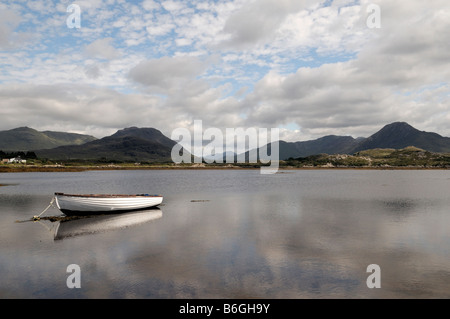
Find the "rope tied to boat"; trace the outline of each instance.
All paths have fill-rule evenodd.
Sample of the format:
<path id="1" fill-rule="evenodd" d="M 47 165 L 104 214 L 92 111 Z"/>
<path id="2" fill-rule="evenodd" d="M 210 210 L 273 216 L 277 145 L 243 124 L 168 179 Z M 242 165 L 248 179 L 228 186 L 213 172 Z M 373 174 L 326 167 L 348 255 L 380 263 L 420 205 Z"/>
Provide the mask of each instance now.
<path id="1" fill-rule="evenodd" d="M 38 215 L 33 216 L 33 220 L 36 221 L 40 220 L 40 216 L 46 212 L 50 207 L 52 207 L 56 198 L 57 197 L 53 197 L 50 203 L 47 208 Z"/>

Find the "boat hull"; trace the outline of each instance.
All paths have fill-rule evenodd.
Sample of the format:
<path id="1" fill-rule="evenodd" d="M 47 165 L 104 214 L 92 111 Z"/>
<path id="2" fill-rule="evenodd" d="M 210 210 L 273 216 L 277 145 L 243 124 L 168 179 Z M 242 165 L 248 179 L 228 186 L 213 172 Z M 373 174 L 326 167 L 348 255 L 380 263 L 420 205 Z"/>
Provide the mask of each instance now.
<path id="1" fill-rule="evenodd" d="M 75 195 L 59 193 L 55 193 L 56 205 L 65 215 L 70 216 L 88 215 L 106 213 L 115 213 L 126 212 L 145 209 L 157 206 L 162 203 L 163 197 L 158 195 Z"/>

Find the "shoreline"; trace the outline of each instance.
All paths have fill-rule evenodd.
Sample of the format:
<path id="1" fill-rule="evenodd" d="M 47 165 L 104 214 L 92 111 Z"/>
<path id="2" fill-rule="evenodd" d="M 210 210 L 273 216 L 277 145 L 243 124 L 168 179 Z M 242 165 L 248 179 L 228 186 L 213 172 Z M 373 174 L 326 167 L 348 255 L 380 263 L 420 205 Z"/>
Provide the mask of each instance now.
<path id="1" fill-rule="evenodd" d="M 152 165 L 150 166 L 67 166 L 16 166 L 12 167 L 4 166 L 0 166 L 0 173 L 16 173 L 39 172 L 73 172 L 96 171 L 127 170 L 259 170 L 260 167 L 233 166 L 229 165 L 225 166 L 196 166 L 192 165 L 188 166 L 164 166 Z M 319 166 L 313 167 L 287 167 L 278 167 L 279 171 L 312 170 L 449 170 L 450 168 L 446 167 L 433 167 L 399 166 L 373 167 L 369 166 L 353 167 L 323 167 Z M 6 185 L 0 184 L 0 187 Z"/>

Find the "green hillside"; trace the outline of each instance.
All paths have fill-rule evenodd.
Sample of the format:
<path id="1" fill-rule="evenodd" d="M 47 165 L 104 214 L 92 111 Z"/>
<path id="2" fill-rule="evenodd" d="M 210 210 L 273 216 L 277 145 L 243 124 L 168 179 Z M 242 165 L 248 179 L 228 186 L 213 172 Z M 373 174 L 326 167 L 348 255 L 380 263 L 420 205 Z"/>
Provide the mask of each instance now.
<path id="1" fill-rule="evenodd" d="M 46 150 L 37 150 L 36 153 L 39 158 L 45 158 L 53 160 L 74 161 L 78 160 L 99 161 L 132 162 L 162 162 L 171 161 L 171 152 L 173 147 L 176 143 L 162 134 L 160 131 L 152 128 L 140 128 L 132 127 L 121 130 L 110 136 L 80 145 L 64 146 Z"/>
<path id="2" fill-rule="evenodd" d="M 4 131 L 0 131 L 0 150 L 7 152 L 22 151 L 30 151 L 40 149 L 49 149 L 64 145 L 77 145 L 96 140 L 96 138 L 92 136 L 74 133 L 56 132 L 47 131 L 43 132 L 40 132 L 34 129 L 26 127 L 21 127 L 15 129 Z"/>
<path id="3" fill-rule="evenodd" d="M 283 163 L 284 166 L 301 167 L 371 167 L 375 168 L 390 167 L 406 167 L 429 168 L 437 167 L 450 168 L 450 153 L 437 153 L 426 151 L 412 146 L 401 149 L 373 149 L 358 152 L 352 155 L 344 154 L 333 155 L 321 154 L 295 159 L 291 158 Z"/>

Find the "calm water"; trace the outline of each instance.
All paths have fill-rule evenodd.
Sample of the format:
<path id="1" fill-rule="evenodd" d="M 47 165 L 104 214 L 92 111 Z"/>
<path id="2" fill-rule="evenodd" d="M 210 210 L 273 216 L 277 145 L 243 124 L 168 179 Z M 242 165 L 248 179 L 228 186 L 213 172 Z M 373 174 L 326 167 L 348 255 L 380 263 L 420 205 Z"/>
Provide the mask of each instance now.
<path id="1" fill-rule="evenodd" d="M 0 174 L 0 189 L 0 298 L 415 298 L 450 298 L 450 171 L 372 171 L 348 170 L 286 171 L 273 175 L 260 175 L 258 170 L 200 171 L 100 171 L 76 173 L 28 173 Z M 48 205 L 54 192 L 81 193 L 148 193 L 165 195 L 164 204 L 158 209 L 109 218 L 65 222 L 22 222 L 43 211 Z M 81 289 L 69 289 L 66 284 L 69 264 L 78 264 L 81 270 Z M 367 268 L 371 264 L 379 264 L 381 288 L 368 289 L 366 282 L 368 277 Z M 52 206 L 44 216 L 59 216 L 60 212 Z"/>

